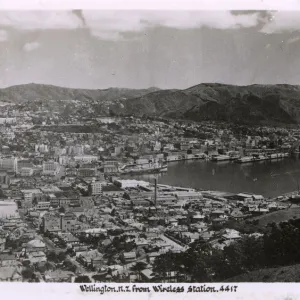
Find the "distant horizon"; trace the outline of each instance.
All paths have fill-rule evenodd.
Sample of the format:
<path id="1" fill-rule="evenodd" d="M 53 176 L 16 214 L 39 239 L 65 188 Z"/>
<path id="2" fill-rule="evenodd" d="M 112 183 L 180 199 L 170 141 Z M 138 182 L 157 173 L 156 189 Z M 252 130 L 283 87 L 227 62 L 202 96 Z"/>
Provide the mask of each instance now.
<path id="1" fill-rule="evenodd" d="M 113 86 L 105 88 L 89 88 L 73 87 L 51 84 L 44 83 L 30 82 L 31 83 L 18 84 L 4 87 L 0 87 L 0 90 L 5 89 L 7 89 L 20 86 L 33 85 L 37 85 L 52 86 L 58 88 L 74 89 L 81 90 L 88 90 L 95 91 L 100 90 L 102 91 L 111 89 L 138 90 L 149 90 L 153 89 L 162 90 L 185 90 L 196 86 L 203 85 L 210 85 L 216 84 L 214 85 L 234 86 L 243 87 L 256 86 L 254 85 L 261 86 L 300 86 L 300 84 L 277 83 L 273 84 L 267 84 L 255 83 L 243 85 L 218 82 L 202 82 L 198 84 L 190 86 L 183 88 L 162 88 L 155 86 L 138 88 L 126 87 L 119 87 Z"/>

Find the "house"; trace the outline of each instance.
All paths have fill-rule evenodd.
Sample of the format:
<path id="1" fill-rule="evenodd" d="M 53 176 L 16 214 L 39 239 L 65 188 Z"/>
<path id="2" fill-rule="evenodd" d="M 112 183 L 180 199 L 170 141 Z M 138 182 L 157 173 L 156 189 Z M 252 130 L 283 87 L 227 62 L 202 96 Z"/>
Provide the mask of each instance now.
<path id="1" fill-rule="evenodd" d="M 148 253 L 148 257 L 151 264 L 152 263 L 156 260 L 154 259 L 162 254 L 158 252 L 157 252 L 152 252 Z"/>
<path id="2" fill-rule="evenodd" d="M 79 255 L 77 258 L 78 262 L 87 267 L 94 267 L 96 268 L 102 265 L 103 259 L 103 255 L 96 250 L 90 250 L 92 251 L 87 251 L 79 254 Z"/>
<path id="3" fill-rule="evenodd" d="M 1 255 L 0 253 L 0 266 L 3 267 L 14 267 L 18 265 L 19 263 L 15 255 L 11 254 L 2 253 Z"/>
<path id="4" fill-rule="evenodd" d="M 0 282 L 21 282 L 22 280 L 21 268 L 20 267 L 6 266 L 4 267 L 0 267 Z"/>
<path id="5" fill-rule="evenodd" d="M 210 215 L 212 219 L 221 218 L 225 216 L 225 214 L 223 210 L 216 210 L 212 211 Z"/>
<path id="6" fill-rule="evenodd" d="M 205 217 L 204 215 L 196 214 L 197 215 L 193 215 L 191 219 L 191 223 L 202 223 L 205 218 Z"/>
<path id="7" fill-rule="evenodd" d="M 69 232 L 65 233 L 60 233 L 59 235 L 60 239 L 64 241 L 67 245 L 75 246 L 80 244 L 80 243 L 79 239 Z"/>
<path id="8" fill-rule="evenodd" d="M 46 250 L 46 246 L 45 243 L 38 239 L 34 239 L 34 240 L 29 241 L 26 246 L 26 252 L 35 252 L 44 251 Z"/>
<path id="9" fill-rule="evenodd" d="M 238 221 L 244 219 L 245 215 L 240 210 L 236 209 L 232 211 L 230 215 L 230 218 L 235 220 Z"/>
<path id="10" fill-rule="evenodd" d="M 58 270 L 60 269 L 53 271 L 49 271 L 45 272 L 44 278 L 46 282 L 67 282 L 71 283 L 72 281 L 72 277 L 74 277 L 74 273 L 68 271 Z"/>
<path id="11" fill-rule="evenodd" d="M 43 263 L 47 261 L 47 258 L 44 252 L 40 251 L 36 252 L 32 252 L 28 254 L 28 258 L 31 263 L 32 264 L 39 263 Z"/>
<path id="12" fill-rule="evenodd" d="M 135 252 L 124 252 L 122 256 L 123 260 L 124 258 L 125 263 L 129 263 L 135 261 L 137 259 L 136 254 Z"/>
<path id="13" fill-rule="evenodd" d="M 222 237 L 226 239 L 227 240 L 235 240 L 241 238 L 240 233 L 238 231 L 231 229 L 226 229 L 225 232 Z"/>
<path id="14" fill-rule="evenodd" d="M 151 281 L 153 278 L 154 277 L 152 269 L 147 268 L 147 269 L 141 271 L 141 275 L 143 282 L 151 282 Z"/>

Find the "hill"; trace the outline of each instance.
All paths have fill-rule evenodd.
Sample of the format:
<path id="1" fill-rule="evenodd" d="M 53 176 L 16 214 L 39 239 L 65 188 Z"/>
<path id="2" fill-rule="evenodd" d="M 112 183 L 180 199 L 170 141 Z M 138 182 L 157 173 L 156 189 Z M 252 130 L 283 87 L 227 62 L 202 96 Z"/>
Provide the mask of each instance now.
<path id="1" fill-rule="evenodd" d="M 239 86 L 220 84 L 212 83 L 214 84 L 200 84 L 184 90 L 163 90 L 150 93 L 131 99 L 124 100 L 114 106 L 113 111 L 118 114 L 158 116 L 165 117 L 185 119 L 196 121 L 207 120 L 228 121 L 247 124 L 277 124 L 279 123 L 292 124 L 300 122 L 300 87 L 289 85 L 261 85 Z"/>
<path id="2" fill-rule="evenodd" d="M 27 101 L 68 100 L 90 101 L 90 102 L 109 105 L 109 113 L 117 115 L 158 116 L 168 118 L 198 121 L 204 120 L 234 122 L 244 124 L 295 124 L 300 123 L 300 86 L 286 85 L 260 85 L 238 86 L 214 83 L 204 83 L 182 90 L 160 90 L 156 88 L 142 89 L 134 89 L 112 88 L 100 90 L 75 89 L 39 84 L 31 84 L 21 85 L 0 89 L 0 101 L 18 103 L 23 103 Z"/>
<path id="3" fill-rule="evenodd" d="M 300 264 L 296 264 L 296 265 L 287 266 L 274 268 L 268 268 L 250 272 L 233 277 L 226 280 L 223 282 L 233 282 L 231 283 L 238 282 L 300 282 Z"/>
<path id="4" fill-rule="evenodd" d="M 18 103 L 22 103 L 27 101 L 48 100 L 72 100 L 89 101 L 110 102 L 116 100 L 143 96 L 145 94 L 159 90 L 157 88 L 153 88 L 137 90 L 135 89 L 113 88 L 105 89 L 101 90 L 77 89 L 68 88 L 55 86 L 51 85 L 37 84 L 32 83 L 30 84 L 12 86 L 7 88 L 0 89 L 0 101 Z"/>

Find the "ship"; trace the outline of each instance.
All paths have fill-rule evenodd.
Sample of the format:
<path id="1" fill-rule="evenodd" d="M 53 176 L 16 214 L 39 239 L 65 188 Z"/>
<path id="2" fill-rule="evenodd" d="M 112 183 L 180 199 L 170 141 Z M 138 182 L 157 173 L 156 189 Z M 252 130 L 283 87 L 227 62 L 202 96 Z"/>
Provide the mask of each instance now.
<path id="1" fill-rule="evenodd" d="M 251 156 L 247 156 L 240 158 L 235 161 L 238 163 L 256 162 L 258 161 L 271 160 L 283 158 L 285 158 L 289 156 L 289 153 L 275 153 L 271 154 L 256 154 Z"/>
<path id="2" fill-rule="evenodd" d="M 211 161 L 231 161 L 235 160 L 239 158 L 239 156 L 227 155 L 214 155 L 211 157 Z"/>
<path id="3" fill-rule="evenodd" d="M 236 160 L 240 157 L 236 151 L 230 151 L 225 154 L 213 155 L 212 154 L 211 160 L 214 161 L 232 161 Z"/>
<path id="4" fill-rule="evenodd" d="M 152 173 L 156 173 L 167 172 L 168 167 L 167 164 L 163 163 L 155 162 L 156 163 L 149 162 L 151 163 L 141 164 L 129 164 L 122 166 L 119 170 L 120 173 L 123 174 L 137 174 Z"/>

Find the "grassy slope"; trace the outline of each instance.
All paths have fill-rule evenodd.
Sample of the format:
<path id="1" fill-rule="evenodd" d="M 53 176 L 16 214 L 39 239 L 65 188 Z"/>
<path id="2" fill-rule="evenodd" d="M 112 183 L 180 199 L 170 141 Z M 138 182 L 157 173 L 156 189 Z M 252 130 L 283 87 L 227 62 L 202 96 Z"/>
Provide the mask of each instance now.
<path id="1" fill-rule="evenodd" d="M 274 268 L 263 269 L 236 276 L 232 278 L 225 280 L 225 282 L 300 282 L 300 264 L 296 264 L 298 265 L 286 266 L 282 267 Z"/>

